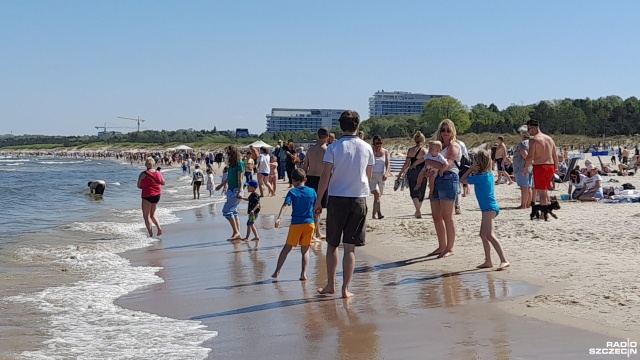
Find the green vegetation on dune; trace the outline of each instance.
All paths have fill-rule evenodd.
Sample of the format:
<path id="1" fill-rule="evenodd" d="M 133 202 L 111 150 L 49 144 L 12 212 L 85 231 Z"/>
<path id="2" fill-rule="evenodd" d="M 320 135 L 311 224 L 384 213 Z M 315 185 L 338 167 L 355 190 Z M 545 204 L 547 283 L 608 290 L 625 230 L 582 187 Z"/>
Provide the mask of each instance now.
<path id="1" fill-rule="evenodd" d="M 609 96 L 596 99 L 568 99 L 541 101 L 535 104 L 509 106 L 501 110 L 495 105 L 478 104 L 468 107 L 453 97 L 434 98 L 426 103 L 422 114 L 409 116 L 393 116 L 374 118 L 362 122 L 361 129 L 369 139 L 376 134 L 399 146 L 411 143 L 411 136 L 418 130 L 429 136 L 435 132 L 440 121 L 446 117 L 453 120 L 463 141 L 470 147 L 494 142 L 499 133 L 504 136 L 509 143 L 517 142 L 516 130 L 530 120 L 540 121 L 543 132 L 553 135 L 558 145 L 587 147 L 602 143 L 626 145 L 636 144 L 638 139 L 634 135 L 640 133 L 640 100 L 634 97 L 623 99 L 617 96 Z M 0 135 L 0 149 L 6 150 L 13 149 L 68 149 L 88 151 L 101 148 L 118 149 L 148 149 L 161 150 L 185 144 L 198 149 L 219 149 L 228 144 L 247 145 L 259 138 L 236 138 L 234 132 L 218 132 L 214 126 L 213 130 L 193 130 L 159 131 L 149 130 L 101 137 L 95 136 L 58 136 L 24 135 L 20 136 Z M 277 140 L 315 140 L 315 129 L 301 132 L 281 132 L 260 134 L 259 139 L 272 144 Z M 332 129 L 339 136 L 339 129 Z"/>

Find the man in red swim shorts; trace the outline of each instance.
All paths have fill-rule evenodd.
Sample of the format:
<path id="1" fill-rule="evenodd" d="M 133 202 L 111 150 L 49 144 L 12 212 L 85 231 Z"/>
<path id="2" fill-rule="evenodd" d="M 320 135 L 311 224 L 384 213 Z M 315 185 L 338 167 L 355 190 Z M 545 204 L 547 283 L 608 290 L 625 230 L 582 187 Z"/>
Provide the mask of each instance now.
<path id="1" fill-rule="evenodd" d="M 533 172 L 534 186 L 540 196 L 540 204 L 543 206 L 548 206 L 550 202 L 549 191 L 552 187 L 551 183 L 554 175 L 559 165 L 556 146 L 552 138 L 540 131 L 540 125 L 538 121 L 534 120 L 527 121 L 527 128 L 529 133 L 532 137 L 529 141 L 529 151 L 522 174 L 526 176 L 526 169 L 533 164 Z"/>

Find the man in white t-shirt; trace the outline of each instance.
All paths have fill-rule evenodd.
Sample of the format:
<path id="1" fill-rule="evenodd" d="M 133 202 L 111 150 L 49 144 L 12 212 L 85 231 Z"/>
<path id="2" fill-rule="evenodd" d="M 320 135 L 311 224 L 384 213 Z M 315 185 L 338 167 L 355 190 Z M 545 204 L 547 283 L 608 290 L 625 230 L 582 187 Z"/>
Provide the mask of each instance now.
<path id="1" fill-rule="evenodd" d="M 326 255 L 328 284 L 323 288 L 317 289 L 320 294 L 335 294 L 335 281 L 338 262 L 338 247 L 341 241 L 344 249 L 343 262 L 343 276 L 342 297 L 347 298 L 354 295 L 348 290 L 355 267 L 355 247 L 365 245 L 365 236 L 367 211 L 366 198 L 370 192 L 369 185 L 375 160 L 372 147 L 357 136 L 358 132 L 360 119 L 356 111 L 348 110 L 343 112 L 339 120 L 340 126 L 343 132 L 343 136 L 326 149 L 323 159 L 324 165 L 318 189 L 318 195 L 328 191 L 326 238 L 328 244 Z M 319 215 L 322 211 L 322 202 L 320 196 L 315 205 L 315 213 Z"/>

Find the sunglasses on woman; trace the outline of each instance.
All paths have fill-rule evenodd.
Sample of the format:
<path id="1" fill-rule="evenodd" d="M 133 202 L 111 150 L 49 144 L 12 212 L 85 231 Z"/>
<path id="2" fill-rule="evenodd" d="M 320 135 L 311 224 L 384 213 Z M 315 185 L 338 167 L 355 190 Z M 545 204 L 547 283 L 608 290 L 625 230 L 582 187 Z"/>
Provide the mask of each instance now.
<path id="1" fill-rule="evenodd" d="M 447 128 L 441 128 L 440 131 L 442 133 L 452 133 L 451 129 Z"/>

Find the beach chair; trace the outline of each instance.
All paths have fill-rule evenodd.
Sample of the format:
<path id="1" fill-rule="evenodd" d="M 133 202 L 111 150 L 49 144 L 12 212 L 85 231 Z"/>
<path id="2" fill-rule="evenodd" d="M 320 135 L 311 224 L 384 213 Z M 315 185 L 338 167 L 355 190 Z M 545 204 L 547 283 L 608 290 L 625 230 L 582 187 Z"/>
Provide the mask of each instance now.
<path id="1" fill-rule="evenodd" d="M 567 172 L 561 177 L 558 178 L 560 179 L 555 179 L 553 180 L 557 183 L 562 184 L 568 187 L 568 184 L 567 184 L 570 179 L 570 173 L 575 167 L 579 159 L 580 158 L 571 158 L 569 164 L 567 168 Z"/>

